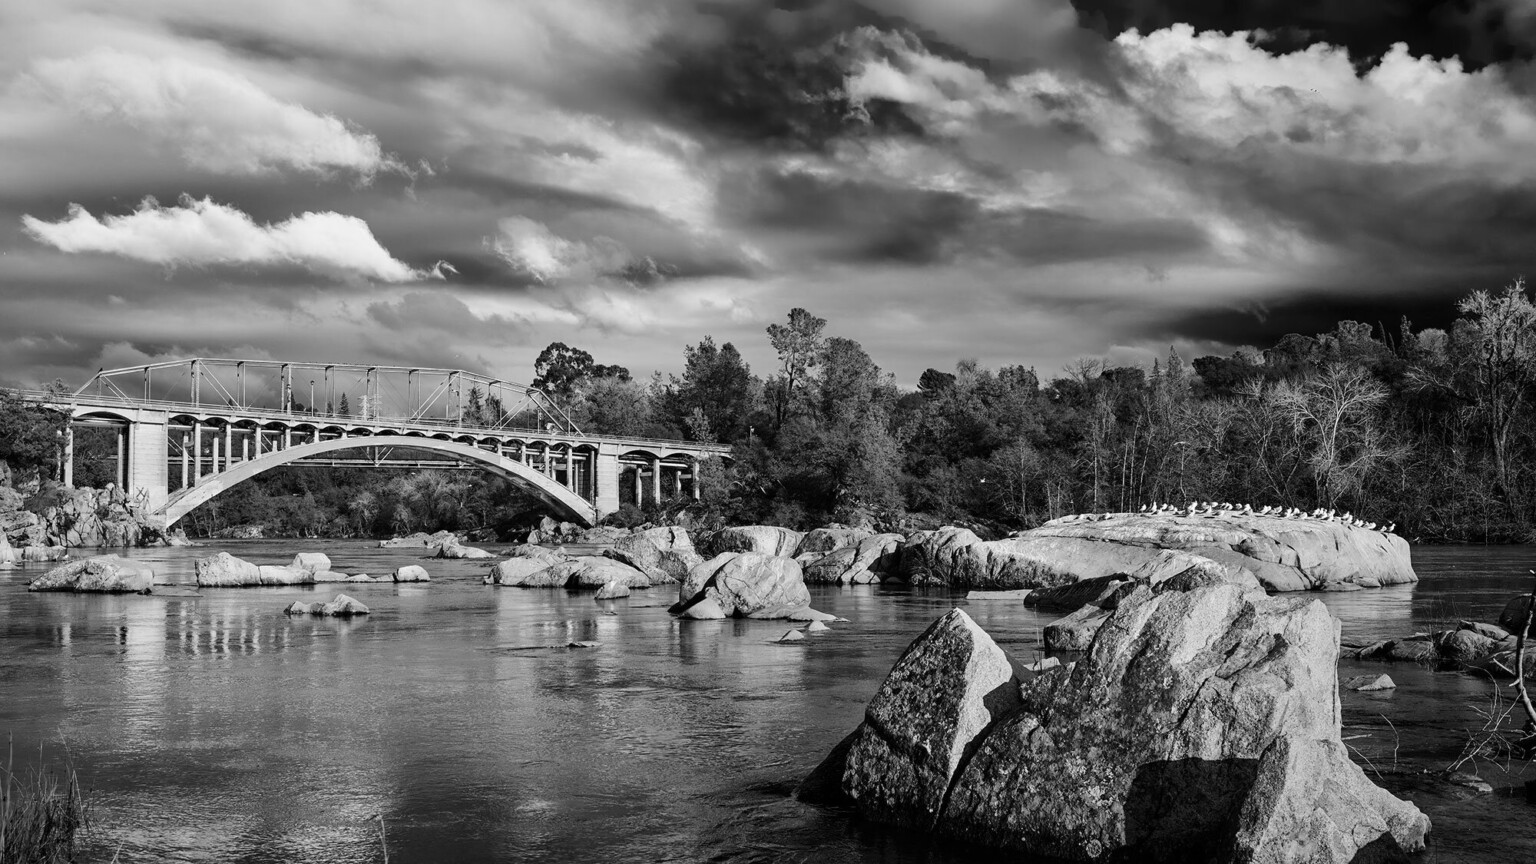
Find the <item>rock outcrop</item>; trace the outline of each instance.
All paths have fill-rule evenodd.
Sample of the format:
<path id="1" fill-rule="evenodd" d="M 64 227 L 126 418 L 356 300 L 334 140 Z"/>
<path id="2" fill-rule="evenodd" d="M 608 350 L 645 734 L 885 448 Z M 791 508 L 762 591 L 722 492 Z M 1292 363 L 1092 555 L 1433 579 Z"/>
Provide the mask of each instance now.
<path id="1" fill-rule="evenodd" d="M 872 819 L 916 827 L 1019 853 L 1075 860 L 1266 862 L 1277 864 L 1340 864 L 1421 849 L 1430 823 L 1418 809 L 1375 786 L 1350 759 L 1340 739 L 1336 625 L 1320 601 L 1272 597 L 1228 583 L 1160 593 L 1138 584 L 1119 604 L 1080 660 L 1020 682 L 994 642 L 959 611 L 950 613 L 909 647 L 867 708 L 865 722 L 802 784 L 802 796 L 814 800 L 841 799 Z"/>
<path id="2" fill-rule="evenodd" d="M 65 591 L 85 593 L 151 593 L 154 579 L 153 568 L 113 555 L 105 555 L 75 561 L 50 570 L 29 584 L 28 591 Z"/>
<path id="3" fill-rule="evenodd" d="M 1396 639 L 1383 640 L 1362 647 L 1346 650 L 1344 655 L 1361 660 L 1407 661 L 1443 669 L 1470 669 L 1513 678 L 1517 664 L 1514 654 L 1519 638 L 1501 626 L 1461 620 L 1455 628 L 1431 633 L 1419 633 Z M 1533 675 L 1531 655 L 1536 647 L 1527 647 L 1526 675 Z M 1529 638 L 1526 646 L 1534 646 Z"/>
<path id="4" fill-rule="evenodd" d="M 647 574 L 654 585 L 680 582 L 692 568 L 704 560 L 695 550 L 685 528 L 662 528 L 629 534 L 619 539 L 612 548 L 603 551 L 604 555 L 622 562 Z"/>
<path id="5" fill-rule="evenodd" d="M 874 534 L 871 530 L 834 525 L 815 529 L 806 533 L 797 548 L 796 557 L 813 553 L 824 555 L 841 549 L 857 546 L 860 542 Z"/>
<path id="6" fill-rule="evenodd" d="M 355 599 L 343 594 L 337 594 L 332 601 L 305 603 L 296 601 L 284 610 L 286 615 L 310 615 L 330 617 L 350 617 L 370 614 L 369 608 Z"/>
<path id="7" fill-rule="evenodd" d="M 458 542 L 457 536 L 452 532 L 444 530 L 430 534 L 423 532 L 418 532 L 408 535 L 388 539 L 379 542 L 379 548 L 427 548 L 441 545 L 446 542 Z"/>
<path id="8" fill-rule="evenodd" d="M 573 557 L 562 556 L 516 557 L 498 562 L 484 580 L 488 584 L 510 587 L 541 588 L 601 588 L 613 582 L 630 589 L 651 587 L 652 581 L 646 573 L 620 561 L 602 556 L 581 556 Z"/>
<path id="9" fill-rule="evenodd" d="M 786 528 L 771 526 L 754 525 L 723 528 L 711 537 L 710 549 L 717 554 L 731 552 L 751 552 L 788 558 L 796 555 L 803 536 L 800 532 Z"/>
<path id="10" fill-rule="evenodd" d="M 904 539 L 900 534 L 871 534 L 865 532 L 853 545 L 841 547 L 821 556 L 800 554 L 800 560 L 809 557 L 815 559 L 803 564 L 804 579 L 811 583 L 848 584 L 866 584 L 878 582 L 897 567 Z"/>
<path id="11" fill-rule="evenodd" d="M 800 565 L 790 558 L 755 552 L 724 552 L 695 567 L 679 587 L 679 601 L 668 611 L 686 616 L 689 609 L 707 600 L 725 617 L 803 620 L 831 620 L 833 616 L 810 609 L 810 595 L 804 583 Z"/>
<path id="12" fill-rule="evenodd" d="M 1217 516 L 1187 516 L 1160 514 L 1110 514 L 1093 520 L 1069 516 L 998 541 L 983 541 L 967 529 L 947 528 L 913 534 L 903 548 L 897 574 L 914 583 L 985 589 L 1039 588 L 1066 585 L 1084 579 L 1118 575 L 1153 584 L 1203 562 L 1229 570 L 1249 572 L 1270 591 L 1329 590 L 1415 582 L 1407 542 L 1398 536 L 1336 522 L 1240 514 Z"/>

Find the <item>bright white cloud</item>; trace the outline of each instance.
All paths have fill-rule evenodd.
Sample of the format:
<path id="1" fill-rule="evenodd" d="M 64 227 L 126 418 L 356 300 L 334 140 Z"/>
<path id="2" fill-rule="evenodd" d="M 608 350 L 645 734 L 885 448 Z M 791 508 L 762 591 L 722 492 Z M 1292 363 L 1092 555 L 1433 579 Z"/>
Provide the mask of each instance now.
<path id="1" fill-rule="evenodd" d="M 1471 168 L 1531 176 L 1536 170 L 1536 152 L 1528 144 L 1536 138 L 1536 104 L 1513 90 L 1498 66 L 1468 73 L 1459 61 L 1412 56 L 1404 44 L 1395 45 L 1363 76 L 1357 74 L 1345 49 L 1322 44 L 1288 54 L 1272 55 L 1254 43 L 1248 33 L 1197 32 L 1184 24 L 1142 35 L 1129 30 L 1114 43 L 1125 66 L 1122 78 L 1129 101 L 1181 135 L 1224 148 L 1246 147 L 1359 163 Z"/>
<path id="2" fill-rule="evenodd" d="M 155 58 L 100 48 L 72 58 L 36 61 L 26 79 L 50 102 L 91 117 L 123 122 L 177 149 L 191 165 L 222 173 L 248 174 L 287 169 L 321 174 L 336 171 L 354 172 L 366 179 L 381 171 L 404 171 L 403 166 L 384 152 L 376 136 L 350 127 L 339 118 L 275 98 L 247 77 L 219 68 L 174 57 Z"/>
<path id="3" fill-rule="evenodd" d="M 67 218 L 51 223 L 26 214 L 22 218 L 24 230 L 34 239 L 68 253 L 89 252 L 108 253 L 167 266 L 228 264 L 241 265 L 295 264 L 319 271 L 391 282 L 404 282 L 441 276 L 444 264 L 423 272 L 395 259 L 379 244 L 364 220 L 333 212 L 307 212 L 275 224 L 260 225 L 241 210 L 206 199 L 183 197 L 177 206 L 162 206 L 149 197 L 130 215 L 96 217 L 77 204 L 71 204 Z"/>
<path id="4" fill-rule="evenodd" d="M 601 236 L 588 243 L 561 238 L 541 223 L 525 217 L 509 217 L 499 220 L 497 235 L 486 240 L 486 244 L 513 270 L 541 283 L 588 281 L 616 272 L 624 266 L 629 256 L 621 244 Z"/>

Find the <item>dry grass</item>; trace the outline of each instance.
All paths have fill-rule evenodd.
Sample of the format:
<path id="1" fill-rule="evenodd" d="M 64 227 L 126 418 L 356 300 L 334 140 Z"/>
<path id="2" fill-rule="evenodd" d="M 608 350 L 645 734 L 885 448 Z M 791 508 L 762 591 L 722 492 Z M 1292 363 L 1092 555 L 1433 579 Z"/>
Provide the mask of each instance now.
<path id="1" fill-rule="evenodd" d="M 13 744 L 8 741 L 7 762 L 0 770 L 0 864 L 64 864 L 81 860 L 79 836 L 89 820 L 76 773 L 67 762 L 61 771 L 42 764 L 22 774 L 15 773 Z"/>

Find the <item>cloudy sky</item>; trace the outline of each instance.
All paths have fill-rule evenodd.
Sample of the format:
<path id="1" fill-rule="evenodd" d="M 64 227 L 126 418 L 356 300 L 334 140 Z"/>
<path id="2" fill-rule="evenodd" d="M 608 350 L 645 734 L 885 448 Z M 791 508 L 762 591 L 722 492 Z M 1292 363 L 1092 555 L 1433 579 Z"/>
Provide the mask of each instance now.
<path id="1" fill-rule="evenodd" d="M 560 340 L 639 373 L 680 370 L 683 346 L 707 335 L 737 344 L 760 373 L 773 361 L 762 329 L 798 305 L 830 320 L 829 332 L 857 339 L 904 384 L 964 357 L 1037 366 L 1047 377 L 1080 355 L 1146 362 L 1172 344 L 1195 355 L 1329 328 L 1335 319 L 1445 323 L 1456 297 L 1536 269 L 1536 0 L 1238 0 L 780 0 L 271 0 L 243 4 L 183 0 L 56 0 L 0 5 L 0 382 L 79 381 L 97 369 L 193 355 L 454 366 L 525 381 L 542 346 Z"/>

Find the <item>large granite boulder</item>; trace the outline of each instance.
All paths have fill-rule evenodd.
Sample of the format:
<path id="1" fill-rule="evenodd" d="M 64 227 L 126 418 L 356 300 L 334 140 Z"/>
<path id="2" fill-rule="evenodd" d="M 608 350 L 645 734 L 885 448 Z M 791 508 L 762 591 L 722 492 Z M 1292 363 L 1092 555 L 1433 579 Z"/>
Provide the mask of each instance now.
<path id="1" fill-rule="evenodd" d="M 880 581 L 881 577 L 897 568 L 904 539 L 900 534 L 866 534 L 853 545 L 840 548 L 819 557 L 803 565 L 804 579 L 810 583 L 849 584 L 866 584 Z M 800 559 L 808 557 L 803 552 Z"/>
<path id="2" fill-rule="evenodd" d="M 902 655 L 866 708 L 865 717 L 850 746 L 841 782 L 865 815 L 885 823 L 926 830 L 932 828 L 972 741 L 997 719 L 1020 706 L 1019 684 L 1005 652 L 961 610 L 956 609 L 934 622 Z"/>
<path id="3" fill-rule="evenodd" d="M 525 581 L 534 574 L 547 569 L 557 562 L 542 558 L 526 557 L 515 557 L 500 561 L 490 567 L 489 573 L 484 577 L 483 584 L 516 587 L 548 587 L 527 585 Z"/>
<path id="4" fill-rule="evenodd" d="M 798 547 L 803 537 L 801 532 L 786 528 L 771 526 L 754 525 L 729 527 L 716 532 L 711 539 L 711 549 L 717 554 L 729 552 L 754 552 L 773 556 L 792 557 L 797 554 Z"/>
<path id="5" fill-rule="evenodd" d="M 1397 535 L 1322 519 L 1232 513 L 1225 515 L 1109 514 L 1093 521 L 1069 516 L 1015 536 L 1033 542 L 1042 551 L 1055 548 L 1054 557 L 1073 573 L 1096 567 L 1089 575 L 1131 571 L 1117 569 L 1120 556 L 1156 550 L 1177 551 L 1197 555 L 1252 572 L 1269 591 L 1299 591 L 1344 584 L 1369 587 L 1416 582 L 1407 540 Z M 1107 557 L 1114 560 L 1101 564 L 1094 563 Z"/>
<path id="6" fill-rule="evenodd" d="M 242 587 L 262 584 L 260 568 L 255 564 L 233 556 L 226 552 L 220 552 L 211 556 L 199 559 L 194 563 L 196 584 L 201 587 Z"/>
<path id="7" fill-rule="evenodd" d="M 669 610 L 677 615 L 703 600 L 710 600 L 728 617 L 806 620 L 823 619 L 832 617 L 809 609 L 810 595 L 804 583 L 800 565 L 790 558 L 754 552 L 725 552 L 693 568 L 680 586 L 679 601 Z"/>
<path id="8" fill-rule="evenodd" d="M 1086 541 L 1074 538 L 1034 537 L 1027 533 L 997 541 L 983 541 L 967 529 L 950 527 L 912 535 L 902 547 L 898 572 L 914 584 L 936 584 L 962 588 L 998 590 L 1063 586 L 1085 579 L 1119 576 L 1149 583 L 1158 582 L 1210 560 L 1188 552 Z"/>
<path id="9" fill-rule="evenodd" d="M 641 530 L 620 538 L 611 549 L 603 551 L 605 555 L 627 563 L 647 573 L 655 584 L 679 583 L 692 568 L 703 562 L 703 558 L 695 549 L 687 530 L 681 527 L 666 526 Z"/>
<path id="10" fill-rule="evenodd" d="M 516 558 L 532 558 L 545 560 L 552 564 L 562 561 L 569 560 L 570 556 L 563 550 L 534 544 L 519 544 L 503 551 L 504 555 Z"/>
<path id="11" fill-rule="evenodd" d="M 603 556 L 577 556 L 570 561 L 552 568 L 556 570 L 565 569 L 569 570 L 566 588 L 600 588 L 611 582 L 617 582 L 632 589 L 652 587 L 653 581 L 646 573 L 624 562 Z"/>
<path id="12" fill-rule="evenodd" d="M 633 535 L 627 535 L 617 541 L 613 547 L 601 551 L 602 556 L 612 559 L 643 572 L 654 582 L 673 582 L 678 581 L 662 571 L 659 565 L 661 553 L 649 540 Z"/>
<path id="13" fill-rule="evenodd" d="M 815 529 L 805 534 L 797 549 L 796 556 L 817 553 L 824 555 L 842 549 L 855 546 L 861 541 L 875 534 L 872 530 L 835 525 Z"/>
<path id="14" fill-rule="evenodd" d="M 1038 588 L 1065 585 L 1084 579 L 1122 575 L 1151 585 L 1205 561 L 1231 571 L 1248 571 L 1270 591 L 1370 587 L 1416 581 L 1406 541 L 1398 536 L 1323 520 L 1236 514 L 1221 516 L 1185 516 L 1158 514 L 1111 514 L 1095 519 L 1067 517 L 998 541 L 982 541 L 967 529 L 947 528 L 913 534 L 903 548 L 899 574 L 915 583 L 986 589 Z"/>
<path id="15" fill-rule="evenodd" d="M 72 562 L 50 570 L 29 584 L 28 591 L 63 591 L 99 593 L 151 593 L 154 577 L 153 568 L 113 555 L 104 555 Z"/>
<path id="16" fill-rule="evenodd" d="M 840 795 L 870 819 L 910 825 L 1026 855 L 1072 860 L 1257 862 L 1323 864 L 1384 860 L 1422 847 L 1430 823 L 1418 809 L 1370 783 L 1342 745 L 1336 671 L 1338 628 L 1320 601 L 1269 597 L 1237 585 L 1219 583 L 1160 593 L 1138 584 L 1120 602 L 1081 659 L 1016 686 L 1017 706 L 994 718 L 952 707 L 975 702 L 985 683 L 962 688 L 968 677 L 982 637 L 967 629 L 956 650 L 934 651 L 931 630 L 899 662 L 870 705 L 880 705 L 879 720 L 867 715 L 853 743 L 869 736 L 888 746 L 841 746 L 807 781 L 837 777 Z M 910 655 L 952 658 L 914 676 Z M 916 726 L 931 716 L 944 726 L 914 734 L 889 718 Z M 996 701 L 1010 696 L 1011 680 L 990 691 Z M 1001 677 L 993 662 L 982 683 Z"/>

